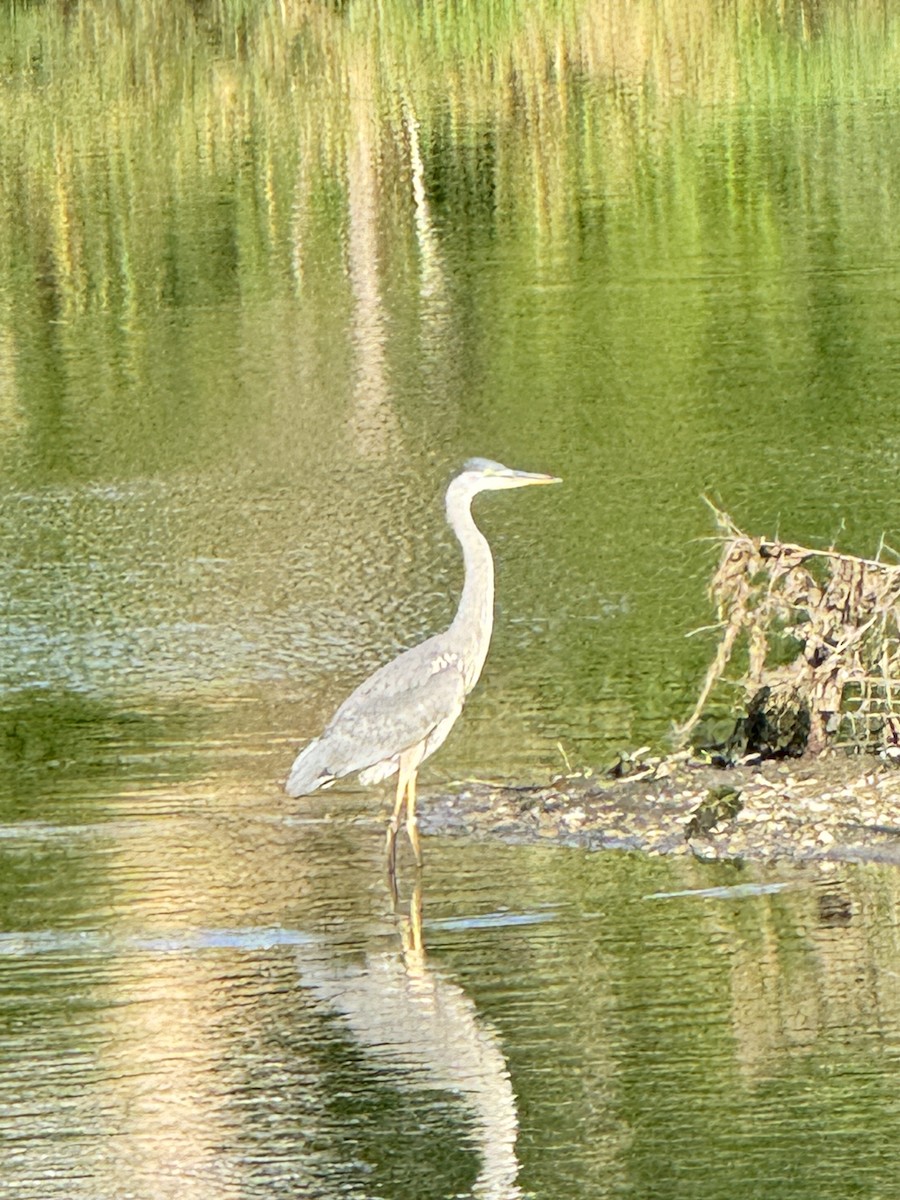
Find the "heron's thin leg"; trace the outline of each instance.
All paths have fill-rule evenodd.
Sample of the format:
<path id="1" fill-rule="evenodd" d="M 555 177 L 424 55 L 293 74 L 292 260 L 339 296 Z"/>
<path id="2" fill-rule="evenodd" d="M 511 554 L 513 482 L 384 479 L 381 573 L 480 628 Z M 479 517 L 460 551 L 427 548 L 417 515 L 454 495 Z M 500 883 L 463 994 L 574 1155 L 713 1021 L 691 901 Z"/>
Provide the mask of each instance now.
<path id="1" fill-rule="evenodd" d="M 399 909 L 399 890 L 397 882 L 396 867 L 396 855 L 389 852 L 386 855 L 386 877 L 391 898 L 392 910 L 396 915 Z"/>
<path id="2" fill-rule="evenodd" d="M 416 815 L 416 792 L 417 770 L 413 769 L 410 774 L 407 786 L 407 830 L 417 863 L 421 866 L 422 860 L 421 848 Z"/>
<path id="3" fill-rule="evenodd" d="M 423 934 L 423 914 L 421 877 L 419 877 L 414 887 L 409 900 L 408 916 L 402 917 L 400 926 L 404 967 L 409 977 L 421 977 L 425 966 L 425 952 Z"/>
<path id="4" fill-rule="evenodd" d="M 420 960 L 424 957 L 423 920 L 423 906 L 421 877 L 413 889 L 410 899 L 409 915 L 411 940 L 411 949 L 415 951 Z"/>
<path id="5" fill-rule="evenodd" d="M 401 757 L 398 772 L 398 779 L 395 804 L 392 816 L 387 828 L 386 843 L 389 864 L 392 869 L 396 859 L 396 838 L 406 799 L 408 784 L 408 771 L 402 755 Z"/>

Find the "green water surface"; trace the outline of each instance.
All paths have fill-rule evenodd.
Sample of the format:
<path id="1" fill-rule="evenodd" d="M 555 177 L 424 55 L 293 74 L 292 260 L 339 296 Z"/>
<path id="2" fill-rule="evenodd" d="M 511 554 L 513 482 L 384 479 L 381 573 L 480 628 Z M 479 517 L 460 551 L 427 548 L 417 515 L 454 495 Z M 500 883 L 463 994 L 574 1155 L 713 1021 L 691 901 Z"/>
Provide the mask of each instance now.
<path id="1" fill-rule="evenodd" d="M 357 792 L 288 805 L 279 789 L 293 754 L 368 670 L 451 619 L 462 573 L 440 500 L 451 473 L 473 454 L 564 477 L 565 487 L 482 498 L 476 512 L 498 560 L 496 633 L 482 682 L 448 743 L 423 771 L 423 790 L 465 777 L 545 779 L 564 765 L 600 767 L 621 747 L 665 746 L 671 725 L 688 716 L 715 645 L 705 587 L 717 555 L 705 493 L 746 529 L 869 555 L 900 542 L 900 218 L 900 14 L 876 0 L 579 0 L 302 3 L 298 0 L 82 0 L 73 4 L 7 3 L 0 12 L 0 1060 L 1 1189 L 16 1197 L 568 1197 L 889 1197 L 897 1194 L 897 883 L 890 867 L 802 877 L 798 889 L 734 899 L 645 901 L 648 894 L 740 882 L 743 869 L 520 849 L 432 845 L 424 883 L 425 952 L 408 949 L 408 886 L 394 915 L 379 870 L 378 796 Z M 712 709 L 727 715 L 737 695 L 723 686 Z M 450 1024 L 416 1023 L 424 1007 Z"/>

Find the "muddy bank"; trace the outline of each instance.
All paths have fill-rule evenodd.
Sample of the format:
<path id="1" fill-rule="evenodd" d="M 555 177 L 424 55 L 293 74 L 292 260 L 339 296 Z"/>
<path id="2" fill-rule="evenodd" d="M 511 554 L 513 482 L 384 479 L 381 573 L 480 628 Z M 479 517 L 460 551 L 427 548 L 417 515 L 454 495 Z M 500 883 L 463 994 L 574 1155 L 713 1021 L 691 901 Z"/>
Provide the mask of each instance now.
<path id="1" fill-rule="evenodd" d="M 723 769 L 685 759 L 660 763 L 640 774 L 625 779 L 567 777 L 547 786 L 494 787 L 483 783 L 464 785 L 456 793 L 423 795 L 420 800 L 420 825 L 423 833 L 604 849 L 638 850 L 656 854 L 691 854 L 706 858 L 878 861 L 900 864 L 900 766 L 869 756 L 848 757 L 835 753 L 815 759 L 760 763 Z"/>

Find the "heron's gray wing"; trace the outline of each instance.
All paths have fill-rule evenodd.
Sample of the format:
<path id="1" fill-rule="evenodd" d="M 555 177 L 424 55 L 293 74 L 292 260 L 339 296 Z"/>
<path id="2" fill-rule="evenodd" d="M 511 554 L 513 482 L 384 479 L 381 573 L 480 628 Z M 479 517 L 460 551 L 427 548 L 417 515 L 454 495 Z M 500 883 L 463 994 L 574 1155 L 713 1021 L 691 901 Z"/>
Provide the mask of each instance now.
<path id="1" fill-rule="evenodd" d="M 423 754 L 437 748 L 461 711 L 465 697 L 464 680 L 461 661 L 455 653 L 441 648 L 431 638 L 381 668 L 361 684 L 339 708 L 320 739 L 330 772 L 337 777 L 384 763 L 385 772 L 371 778 L 383 777 L 397 768 L 391 762 L 402 752 L 425 742 Z M 443 726 L 443 736 L 435 740 L 436 731 Z"/>

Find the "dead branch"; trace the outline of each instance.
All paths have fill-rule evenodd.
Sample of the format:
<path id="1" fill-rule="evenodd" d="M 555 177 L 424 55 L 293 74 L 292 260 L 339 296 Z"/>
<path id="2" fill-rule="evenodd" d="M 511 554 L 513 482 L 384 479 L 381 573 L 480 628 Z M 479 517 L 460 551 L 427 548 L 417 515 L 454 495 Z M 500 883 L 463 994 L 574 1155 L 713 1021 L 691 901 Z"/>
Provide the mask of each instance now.
<path id="1" fill-rule="evenodd" d="M 723 677 L 739 639 L 746 638 L 749 666 L 741 681 L 749 701 L 767 687 L 773 697 L 791 695 L 809 711 L 809 751 L 821 751 L 839 730 L 848 731 L 852 741 L 865 745 L 892 739 L 900 721 L 900 566 L 826 550 L 818 550 L 776 540 L 753 538 L 739 530 L 728 514 L 712 506 L 724 548 L 709 590 L 722 632 L 716 654 L 708 670 L 694 711 L 678 732 L 683 743 L 697 723 L 714 688 Z M 793 659 L 778 662 L 774 651 L 797 645 Z"/>

